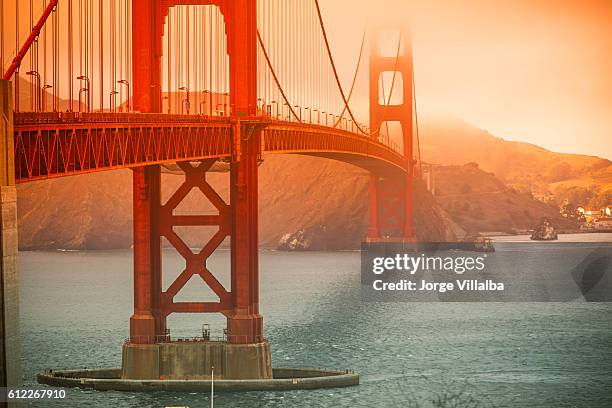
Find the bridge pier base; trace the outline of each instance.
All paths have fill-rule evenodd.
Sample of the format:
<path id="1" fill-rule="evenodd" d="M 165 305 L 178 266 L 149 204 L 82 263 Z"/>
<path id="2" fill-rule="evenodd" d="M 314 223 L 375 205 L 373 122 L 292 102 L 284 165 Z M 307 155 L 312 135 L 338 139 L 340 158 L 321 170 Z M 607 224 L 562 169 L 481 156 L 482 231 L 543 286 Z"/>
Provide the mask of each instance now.
<path id="1" fill-rule="evenodd" d="M 206 380 L 211 378 L 213 368 L 215 379 L 230 379 L 234 380 L 249 379 L 272 379 L 270 344 L 266 341 L 247 344 L 235 344 L 217 341 L 194 341 L 192 342 L 165 342 L 154 344 L 124 344 L 123 349 L 123 360 L 121 378 L 137 380 L 151 379 L 162 380 Z"/>
<path id="2" fill-rule="evenodd" d="M 0 80 L 0 387 L 15 387 L 21 385 L 20 350 L 19 312 L 19 294 L 17 262 L 18 248 L 16 191 L 15 185 L 13 114 L 11 87 L 9 81 Z"/>

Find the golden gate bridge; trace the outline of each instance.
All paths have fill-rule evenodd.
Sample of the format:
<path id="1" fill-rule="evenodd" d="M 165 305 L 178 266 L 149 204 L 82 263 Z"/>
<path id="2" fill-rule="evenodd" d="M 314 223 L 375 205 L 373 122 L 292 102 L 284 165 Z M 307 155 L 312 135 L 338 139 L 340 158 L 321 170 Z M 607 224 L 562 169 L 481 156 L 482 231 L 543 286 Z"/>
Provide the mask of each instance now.
<path id="1" fill-rule="evenodd" d="M 149 364 L 146 349 L 170 341 L 165 319 L 172 313 L 220 313 L 227 318 L 226 342 L 237 347 L 259 345 L 256 358 L 249 352 L 237 352 L 238 359 L 257 359 L 239 378 L 267 378 L 271 376 L 269 352 L 259 307 L 258 224 L 258 164 L 269 154 L 302 154 L 344 161 L 371 172 L 368 240 L 394 238 L 413 243 L 413 184 L 416 172 L 413 131 L 413 68 L 409 34 L 402 32 L 396 37 L 395 55 L 382 55 L 378 30 L 369 37 L 369 125 L 359 122 L 350 105 L 364 60 L 367 36 L 363 36 L 350 87 L 342 87 L 318 0 L 55 0 L 0 2 L 2 58 L 2 186 L 5 195 L 14 192 L 16 183 L 124 168 L 133 169 L 134 312 L 130 320 L 130 336 L 124 347 L 123 378 L 157 378 L 162 375 Z M 162 238 L 166 239 L 185 260 L 185 268 L 167 289 L 162 289 Z M 223 287 L 206 261 L 228 236 L 231 244 L 231 286 Z M 174 210 L 193 188 L 200 191 L 218 210 L 215 215 L 177 215 Z M 217 302 L 180 302 L 174 300 L 181 289 L 195 274 L 218 296 Z M 230 164 L 230 199 L 228 203 L 206 182 L 207 173 L 219 159 Z M 174 227 L 213 226 L 217 231 L 201 249 L 194 251 L 174 232 Z M 184 182 L 165 203 L 161 200 L 161 167 L 175 162 L 184 174 Z M 3 221 L 2 234 L 12 247 L 2 257 L 17 256 L 16 235 L 9 239 L 11 218 Z M 389 122 L 399 122 L 402 136 L 395 138 L 389 132 Z M 16 205 L 13 199 L 2 200 L 5 208 Z M 385 73 L 391 73 L 392 79 L 385 84 Z"/>

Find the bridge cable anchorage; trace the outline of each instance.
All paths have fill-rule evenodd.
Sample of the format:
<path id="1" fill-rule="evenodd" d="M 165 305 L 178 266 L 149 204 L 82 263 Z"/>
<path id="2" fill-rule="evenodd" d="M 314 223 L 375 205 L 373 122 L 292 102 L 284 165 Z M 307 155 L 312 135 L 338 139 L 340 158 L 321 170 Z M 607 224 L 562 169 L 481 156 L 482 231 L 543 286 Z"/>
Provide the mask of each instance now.
<path id="1" fill-rule="evenodd" d="M 360 126 L 357 122 L 352 111 L 348 105 L 348 101 L 346 97 L 338 76 L 336 66 L 332 55 L 323 21 L 321 12 L 318 0 L 314 0 L 316 8 L 320 26 L 324 40 L 328 55 L 332 68 L 336 83 L 338 87 L 343 101 L 348 111 L 351 118 L 356 125 L 358 130 L 365 135 L 371 135 Z"/>
<path id="2" fill-rule="evenodd" d="M 333 128 L 336 128 L 343 118 L 346 112 L 347 108 L 352 96 L 361 64 L 363 51 L 364 48 L 366 32 L 365 33 L 365 29 L 362 36 L 362 40 L 359 54 L 357 64 L 354 75 L 350 90 L 348 95 L 347 102 L 344 106 L 343 110 L 338 119 L 333 126 Z"/>
<path id="3" fill-rule="evenodd" d="M 261 38 L 259 30 L 257 30 L 257 36 L 259 44 L 261 48 L 269 69 L 278 88 L 285 102 L 288 106 L 291 112 L 294 117 L 298 122 L 298 123 L 302 123 L 302 121 L 295 112 L 284 91 L 284 90 L 279 81 L 275 71 L 272 65 L 265 47 Z"/>

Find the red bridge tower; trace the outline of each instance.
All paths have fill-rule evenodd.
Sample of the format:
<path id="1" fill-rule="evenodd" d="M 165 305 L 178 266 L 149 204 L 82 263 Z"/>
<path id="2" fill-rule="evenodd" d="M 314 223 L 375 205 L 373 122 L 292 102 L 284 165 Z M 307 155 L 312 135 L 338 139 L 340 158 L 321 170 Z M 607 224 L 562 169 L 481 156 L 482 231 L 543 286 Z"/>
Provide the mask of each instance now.
<path id="1" fill-rule="evenodd" d="M 218 7 L 225 21 L 230 67 L 230 98 L 232 121 L 232 150 L 230 184 L 230 203 L 226 203 L 206 181 L 206 173 L 215 160 L 202 161 L 198 166 L 188 162 L 177 163 L 185 175 L 185 181 L 165 204 L 161 203 L 161 173 L 159 164 L 134 168 L 133 179 L 134 229 L 134 313 L 130 320 L 130 339 L 124 347 L 122 377 L 135 379 L 152 378 L 179 379 L 187 375 L 191 378 L 208 378 L 214 365 L 216 378 L 272 378 L 269 346 L 263 335 L 263 320 L 259 310 L 258 231 L 258 165 L 262 125 L 255 120 L 257 99 L 256 0 L 133 0 L 133 12 L 134 110 L 142 112 L 161 112 L 161 67 L 163 26 L 170 7 L 184 5 L 209 5 Z M 166 318 L 170 313 L 222 313 L 227 319 L 227 342 L 170 342 L 166 332 Z M 228 235 L 231 241 L 231 288 L 224 288 L 207 267 L 206 260 Z M 161 236 L 166 238 L 185 259 L 186 268 L 164 292 L 162 288 Z M 193 275 L 199 275 L 219 298 L 219 302 L 175 302 L 174 297 Z M 173 211 L 194 187 L 199 190 L 218 209 L 218 214 L 197 216 L 174 215 Z M 199 252 L 193 252 L 173 230 L 174 226 L 204 226 L 218 226 L 218 231 Z"/>
<path id="2" fill-rule="evenodd" d="M 416 240 L 413 219 L 414 170 L 412 117 L 413 107 L 413 64 L 410 37 L 405 31 L 399 30 L 397 55 L 389 56 L 382 56 L 380 50 L 381 32 L 375 31 L 370 39 L 371 48 L 369 63 L 370 125 L 372 139 L 380 137 L 380 130 L 385 126 L 385 122 L 400 122 L 402 135 L 403 155 L 406 161 L 408 170 L 403 180 L 383 177 L 375 174 L 371 174 L 370 185 L 370 226 L 368 232 L 368 239 L 373 240 L 399 238 L 406 242 L 412 242 Z M 398 104 L 389 103 L 392 98 L 382 92 L 381 79 L 384 72 L 394 73 L 396 78 L 395 82 L 401 82 L 402 101 Z"/>

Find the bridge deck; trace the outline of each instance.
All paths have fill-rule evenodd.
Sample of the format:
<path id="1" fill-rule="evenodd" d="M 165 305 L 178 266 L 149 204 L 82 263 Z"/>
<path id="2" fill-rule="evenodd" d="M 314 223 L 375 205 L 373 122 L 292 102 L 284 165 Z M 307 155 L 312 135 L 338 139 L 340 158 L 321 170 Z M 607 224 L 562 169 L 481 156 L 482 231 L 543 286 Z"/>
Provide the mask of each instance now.
<path id="1" fill-rule="evenodd" d="M 232 130 L 236 123 L 232 118 L 215 116 L 128 113 L 122 114 L 97 113 L 17 113 L 14 118 L 16 182 L 20 183 L 49 178 L 146 165 L 212 158 L 227 158 L 231 155 L 232 141 Z M 405 171 L 406 162 L 401 153 L 389 146 L 348 130 L 295 122 L 272 120 L 267 115 L 241 119 L 242 124 L 257 124 L 265 127 L 261 135 L 261 154 L 301 154 L 325 157 L 350 163 L 380 174 Z"/>

